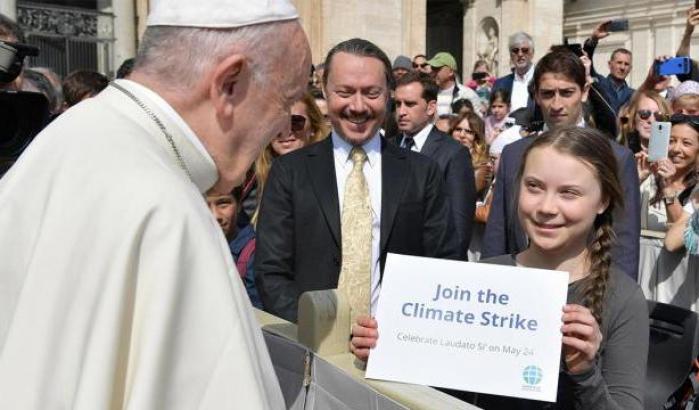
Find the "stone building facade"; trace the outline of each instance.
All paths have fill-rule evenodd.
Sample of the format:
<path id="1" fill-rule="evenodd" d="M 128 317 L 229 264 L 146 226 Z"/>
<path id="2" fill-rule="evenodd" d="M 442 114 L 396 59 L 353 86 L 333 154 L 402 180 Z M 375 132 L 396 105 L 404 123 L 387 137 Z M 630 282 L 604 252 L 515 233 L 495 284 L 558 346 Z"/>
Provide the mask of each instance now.
<path id="1" fill-rule="evenodd" d="M 463 74 L 469 75 L 473 63 L 480 58 L 488 60 L 498 75 L 509 73 L 508 37 L 516 31 L 526 31 L 534 37 L 536 45 L 535 57 L 542 55 L 552 44 L 560 44 L 565 36 L 572 42 L 582 42 L 599 22 L 622 17 L 629 19 L 631 30 L 614 34 L 600 43 L 595 59 L 596 67 L 606 74 L 606 63 L 612 50 L 623 46 L 634 51 L 634 68 L 630 81 L 633 86 L 641 83 L 654 56 L 674 53 L 684 30 L 686 10 L 693 4 L 692 0 L 662 1 L 658 0 L 357 0 L 293 0 L 298 8 L 303 26 L 310 40 L 314 62 L 319 63 L 334 44 L 350 37 L 362 37 L 378 43 L 392 59 L 401 53 L 411 57 L 417 54 L 432 55 L 439 51 L 449 51 L 456 56 Z M 65 6 L 78 10 L 88 9 L 86 18 L 95 19 L 94 29 L 84 41 L 98 42 L 95 67 L 106 73 L 112 73 L 121 62 L 135 54 L 139 37 L 144 28 L 150 0 L 32 0 L 1 0 L 0 11 L 29 25 L 40 19 L 20 18 L 37 12 L 35 8 L 38 2 L 46 13 L 65 16 Z M 31 35 L 54 37 L 62 35 L 60 27 L 26 26 Z M 692 51 L 698 51 L 699 40 L 692 39 Z M 63 27 L 73 24 L 68 16 L 63 23 Z"/>

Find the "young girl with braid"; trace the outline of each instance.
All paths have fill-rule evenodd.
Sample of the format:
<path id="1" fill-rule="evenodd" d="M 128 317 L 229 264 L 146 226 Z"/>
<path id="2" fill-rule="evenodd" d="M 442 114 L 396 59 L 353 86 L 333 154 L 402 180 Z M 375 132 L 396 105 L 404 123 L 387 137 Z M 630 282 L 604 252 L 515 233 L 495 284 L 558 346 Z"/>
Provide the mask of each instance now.
<path id="1" fill-rule="evenodd" d="M 562 353 L 557 403 L 553 404 L 498 396 L 478 395 L 475 404 L 484 409 L 643 409 L 643 395 L 649 336 L 649 325 L 646 301 L 638 285 L 626 275 L 615 268 L 610 256 L 614 236 L 611 226 L 615 209 L 621 208 L 623 203 L 622 192 L 617 174 L 617 162 L 607 138 L 594 130 L 581 128 L 561 128 L 537 136 L 525 152 L 519 175 L 517 210 L 519 219 L 529 239 L 529 248 L 516 255 L 505 255 L 481 261 L 487 263 L 566 271 L 570 273 L 567 303 L 562 311 Z M 376 321 L 368 317 L 358 318 L 352 333 L 351 349 L 357 357 L 366 360 L 372 347 L 379 341 Z"/>

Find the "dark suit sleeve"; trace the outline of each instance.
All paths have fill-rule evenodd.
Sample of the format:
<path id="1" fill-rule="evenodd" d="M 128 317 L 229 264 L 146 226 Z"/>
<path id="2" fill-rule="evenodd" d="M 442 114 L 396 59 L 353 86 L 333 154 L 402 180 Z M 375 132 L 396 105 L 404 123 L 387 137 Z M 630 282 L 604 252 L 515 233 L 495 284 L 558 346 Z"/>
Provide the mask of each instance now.
<path id="1" fill-rule="evenodd" d="M 507 253 L 507 213 L 505 184 L 507 173 L 508 152 L 510 152 L 506 146 L 502 153 L 496 175 L 492 201 L 482 243 L 481 259 L 502 255 Z"/>
<path id="2" fill-rule="evenodd" d="M 503 89 L 509 93 L 507 94 L 511 93 L 511 87 L 508 88 L 506 82 L 507 84 L 507 78 L 506 76 L 504 77 L 498 78 L 493 85 L 491 92 L 491 94 L 495 92 L 495 91 L 499 89 Z"/>
<path id="3" fill-rule="evenodd" d="M 295 242 L 292 188 L 293 190 L 293 177 L 281 158 L 273 163 L 267 183 L 265 187 L 258 217 L 255 263 L 255 278 L 260 297 L 266 311 L 290 321 L 296 321 L 299 292 L 294 281 L 294 250 Z"/>
<path id="4" fill-rule="evenodd" d="M 635 161 L 632 153 L 628 148 L 622 147 L 623 152 L 620 159 L 620 181 L 623 186 L 623 191 L 625 203 L 624 209 L 616 212 L 614 226 L 617 237 L 617 244 L 613 253 L 614 261 L 618 268 L 635 280 L 638 276 L 640 240 L 640 198 L 639 179 Z"/>
<path id="5" fill-rule="evenodd" d="M 593 58 L 595 50 L 597 46 L 598 42 L 592 39 L 593 38 L 589 38 L 585 40 L 583 45 L 583 49 L 589 58 L 591 62 L 591 68 L 590 73 L 592 77 L 601 78 L 602 76 L 595 70 L 594 65 Z"/>
<path id="6" fill-rule="evenodd" d="M 615 139 L 617 135 L 617 114 L 614 108 L 611 104 L 612 99 L 599 82 L 595 82 L 590 88 L 588 95 L 588 99 L 595 123 L 595 127 L 599 130 L 607 134 L 610 139 Z M 605 79 L 602 81 L 610 81 Z"/>
<path id="7" fill-rule="evenodd" d="M 425 203 L 422 235 L 423 241 L 424 256 L 458 260 L 460 255 L 449 206 L 445 192 L 442 175 L 438 166 L 435 162 L 431 161 L 427 170 L 427 176 L 424 203 Z"/>
<path id="8" fill-rule="evenodd" d="M 461 147 L 453 153 L 448 163 L 445 174 L 445 188 L 448 196 L 451 209 L 458 247 L 459 260 L 467 260 L 468 256 L 468 249 L 471 236 L 473 221 L 475 210 L 476 197 L 475 180 L 474 173 L 469 152 L 465 147 Z"/>

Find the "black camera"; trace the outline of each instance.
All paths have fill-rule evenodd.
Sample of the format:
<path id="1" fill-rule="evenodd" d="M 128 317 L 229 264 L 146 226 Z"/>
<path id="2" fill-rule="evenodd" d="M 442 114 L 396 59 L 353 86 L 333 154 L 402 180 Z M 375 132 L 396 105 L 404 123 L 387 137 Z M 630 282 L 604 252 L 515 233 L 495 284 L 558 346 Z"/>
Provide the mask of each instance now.
<path id="1" fill-rule="evenodd" d="M 11 83 L 21 72 L 25 57 L 30 56 L 38 56 L 39 51 L 38 48 L 26 44 L 0 41 L 0 83 Z"/>
<path id="2" fill-rule="evenodd" d="M 49 111 L 48 102 L 43 94 L 31 92 L 0 90 L 0 177 L 5 173 L 28 145 L 36 134 L 49 122 Z M 19 76 L 22 70 L 25 57 L 38 55 L 39 50 L 35 47 L 24 44 L 0 41 L 0 86 L 11 83 Z"/>

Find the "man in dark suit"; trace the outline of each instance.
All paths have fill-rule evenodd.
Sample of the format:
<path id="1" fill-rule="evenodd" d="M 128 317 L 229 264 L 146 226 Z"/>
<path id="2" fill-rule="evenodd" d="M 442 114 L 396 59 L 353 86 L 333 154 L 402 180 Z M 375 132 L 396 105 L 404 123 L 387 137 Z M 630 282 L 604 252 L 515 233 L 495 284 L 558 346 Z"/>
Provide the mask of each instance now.
<path id="1" fill-rule="evenodd" d="M 511 112 L 525 107 L 530 111 L 534 111 L 534 101 L 529 95 L 528 90 L 528 86 L 533 74 L 534 41 L 530 35 L 524 32 L 518 32 L 509 37 L 508 44 L 511 62 L 513 66 L 513 70 L 511 74 L 498 78 L 494 84 L 492 90 L 494 92 L 499 89 L 503 89 L 507 91 L 510 96 L 510 108 Z"/>
<path id="2" fill-rule="evenodd" d="M 380 290 L 382 272 L 387 252 L 435 257 L 456 258 L 457 251 L 439 166 L 431 159 L 384 142 L 378 131 L 384 119 L 392 81 L 390 61 L 378 47 L 366 40 L 352 39 L 339 44 L 328 53 L 323 79 L 333 131 L 328 139 L 278 158 L 273 165 L 263 195 L 259 217 L 255 267 L 258 289 L 266 311 L 291 321 L 297 321 L 298 298 L 302 292 L 340 287 L 343 292 L 343 283 L 362 283 L 344 288 L 351 291 L 358 287 L 370 288 L 363 307 L 353 302 L 356 297 L 349 295 L 351 308 L 365 315 L 374 311 Z"/>
<path id="3" fill-rule="evenodd" d="M 537 104 L 541 107 L 546 129 L 573 125 L 588 126 L 583 115 L 583 103 L 586 99 L 588 91 L 585 69 L 579 58 L 566 49 L 558 49 L 547 54 L 537 64 L 533 78 L 533 93 Z M 524 152 L 536 136 L 531 136 L 507 145 L 502 152 L 496 177 L 494 195 L 483 240 L 482 258 L 517 253 L 527 248 L 528 243 L 517 216 L 516 194 L 518 189 L 517 177 Z M 617 242 L 613 251 L 613 264 L 635 279 L 638 275 L 640 228 L 640 204 L 639 181 L 633 153 L 629 149 L 611 141 L 618 163 L 619 175 L 624 191 L 625 206 L 614 214 L 614 228 L 617 238 Z"/>
<path id="4" fill-rule="evenodd" d="M 470 155 L 468 150 L 448 135 L 438 130 L 432 123 L 436 109 L 439 86 L 428 76 L 417 71 L 404 76 L 397 81 L 395 94 L 396 120 L 401 133 L 393 139 L 400 146 L 422 154 L 433 159 L 438 163 L 443 174 L 446 192 L 450 206 L 459 249 L 459 259 L 466 260 L 475 209 L 476 197 L 474 174 Z"/>

